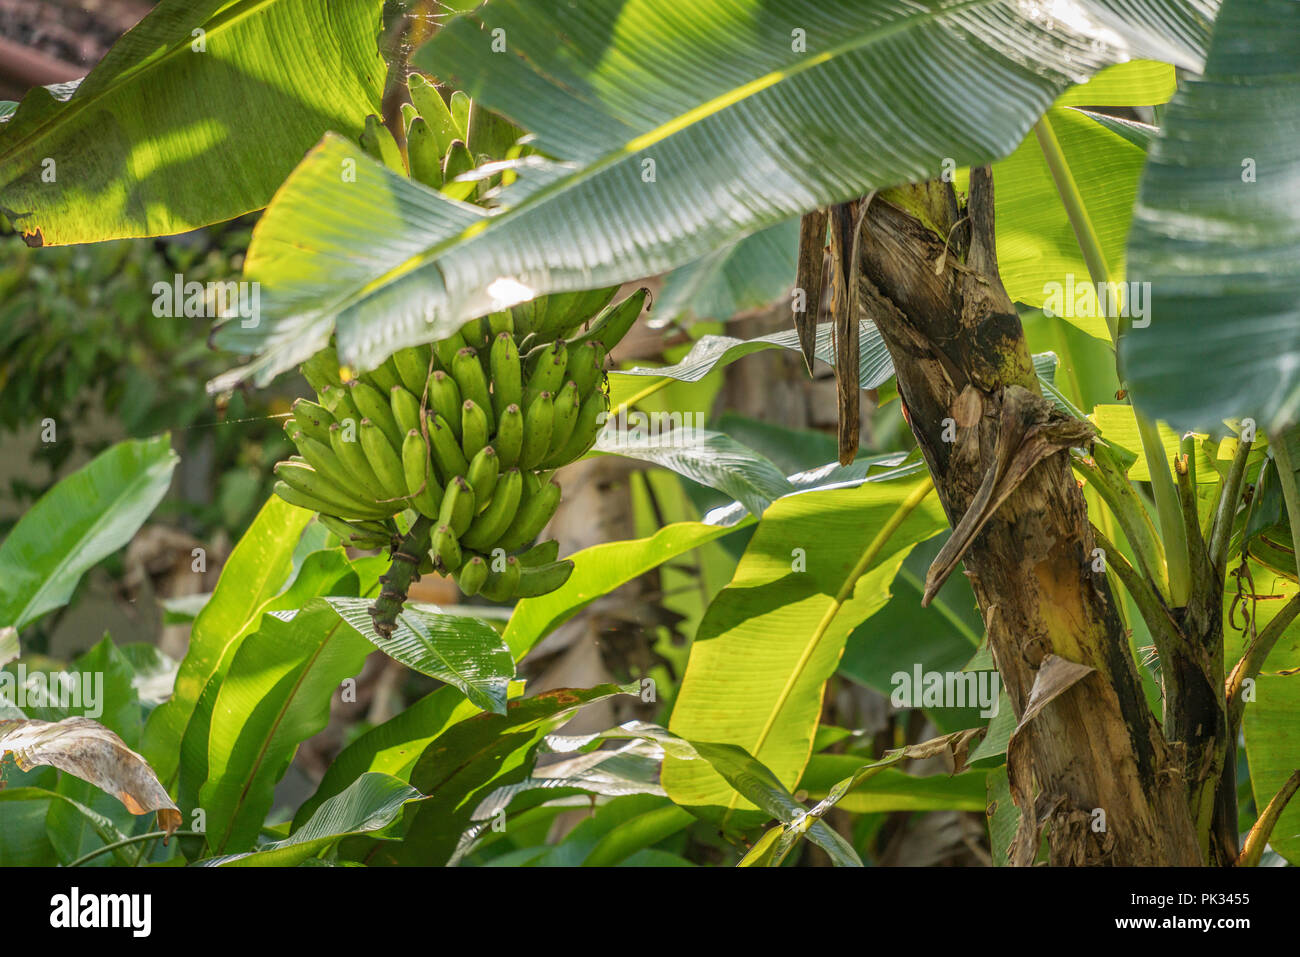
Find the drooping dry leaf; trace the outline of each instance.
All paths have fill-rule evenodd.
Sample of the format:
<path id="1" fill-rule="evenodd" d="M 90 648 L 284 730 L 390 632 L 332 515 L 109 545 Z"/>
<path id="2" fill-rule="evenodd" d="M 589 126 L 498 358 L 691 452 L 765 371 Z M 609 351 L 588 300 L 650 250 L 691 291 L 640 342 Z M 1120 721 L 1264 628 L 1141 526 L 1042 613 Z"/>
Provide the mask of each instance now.
<path id="1" fill-rule="evenodd" d="M 87 781 L 119 799 L 130 812 L 137 815 L 156 812 L 159 826 L 169 836 L 181 826 L 182 815 L 144 758 L 132 750 L 112 731 L 95 721 L 81 717 L 71 717 L 58 722 L 32 720 L 0 721 L 0 756 L 11 751 L 19 768 L 25 772 L 37 766 L 51 766 Z"/>
<path id="2" fill-rule="evenodd" d="M 1010 850 L 1011 863 L 1016 866 L 1031 865 L 1038 850 L 1042 825 L 1051 810 L 1035 808 L 1032 781 L 1032 765 L 1027 752 L 1028 738 L 1020 733 L 1049 703 L 1095 669 L 1050 653 L 1043 660 L 1038 670 L 1021 718 L 1008 743 L 1007 756 L 1008 782 L 1013 801 L 1022 811 L 1021 821 Z"/>
<path id="3" fill-rule="evenodd" d="M 816 329 L 820 319 L 828 213 L 823 207 L 804 215 L 801 221 L 796 288 L 803 291 L 804 309 L 794 313 L 795 325 L 808 372 L 811 376 L 814 371 Z"/>

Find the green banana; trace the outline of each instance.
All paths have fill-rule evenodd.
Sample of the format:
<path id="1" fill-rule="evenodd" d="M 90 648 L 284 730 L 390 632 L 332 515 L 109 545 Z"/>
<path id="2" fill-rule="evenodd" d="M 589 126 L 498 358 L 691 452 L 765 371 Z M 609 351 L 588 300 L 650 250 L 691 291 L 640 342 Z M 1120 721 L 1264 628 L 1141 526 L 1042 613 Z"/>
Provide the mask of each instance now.
<path id="1" fill-rule="evenodd" d="M 470 526 L 474 517 L 474 493 L 464 477 L 456 476 L 447 485 L 440 508 L 438 519 L 441 524 L 450 528 L 459 539 Z"/>
<path id="2" fill-rule="evenodd" d="M 387 395 L 393 386 L 401 382 L 391 355 L 384 363 L 362 376 L 363 381 L 368 381 L 383 395 Z"/>
<path id="3" fill-rule="evenodd" d="M 547 564 L 556 560 L 558 556 L 559 543 L 555 540 L 549 540 L 544 542 L 540 542 L 518 555 L 521 565 L 526 568 Z"/>
<path id="4" fill-rule="evenodd" d="M 453 140 L 460 136 L 456 124 L 446 103 L 431 83 L 422 75 L 413 73 L 408 78 L 408 90 L 413 104 L 428 125 L 436 141 L 439 161 Z"/>
<path id="5" fill-rule="evenodd" d="M 479 361 L 477 352 L 473 348 L 467 347 L 458 351 L 453 361 L 452 375 L 459 389 L 462 400 L 471 400 L 484 412 L 487 422 L 487 430 L 490 434 L 495 426 L 487 378 Z"/>
<path id="6" fill-rule="evenodd" d="M 460 569 L 456 576 L 457 583 L 464 595 L 471 596 L 477 594 L 486 580 L 489 573 L 487 564 L 482 556 L 475 555 L 461 565 Z"/>
<path id="7" fill-rule="evenodd" d="M 427 518 L 436 518 L 439 512 L 443 491 L 435 476 L 426 442 L 418 430 L 412 429 L 407 434 L 404 440 L 402 452 L 402 462 L 407 492 L 413 507 Z"/>
<path id="8" fill-rule="evenodd" d="M 318 514 L 317 520 L 339 538 L 343 544 L 358 548 L 369 549 L 386 547 L 391 544 L 392 536 L 390 532 L 377 522 L 354 523 L 326 514 Z"/>
<path id="9" fill-rule="evenodd" d="M 553 424 L 547 452 L 542 458 L 545 459 L 558 453 L 567 443 L 577 422 L 581 404 L 581 399 L 576 383 L 569 381 L 555 399 Z"/>
<path id="10" fill-rule="evenodd" d="M 458 351 L 466 346 L 466 339 L 459 330 L 449 337 L 434 344 L 433 349 L 438 358 L 440 365 L 446 371 L 451 371 L 455 355 Z"/>
<path id="11" fill-rule="evenodd" d="M 490 365 L 492 384 L 492 399 L 494 412 L 499 420 L 507 405 L 522 403 L 522 371 L 518 349 L 511 334 L 503 331 L 496 336 L 492 344 L 490 356 Z"/>
<path id="12" fill-rule="evenodd" d="M 432 349 L 428 344 L 400 350 L 394 354 L 392 358 L 402 385 L 419 400 L 423 397 L 429 375 L 432 356 Z"/>
<path id="13" fill-rule="evenodd" d="M 566 381 L 571 381 L 576 384 L 580 397 L 584 399 L 592 392 L 601 377 L 604 357 L 601 345 L 595 342 L 588 342 L 570 349 L 564 375 Z"/>
<path id="14" fill-rule="evenodd" d="M 407 134 L 407 154 L 411 178 L 434 190 L 440 190 L 443 184 L 441 161 L 446 150 L 439 147 L 438 138 L 424 117 L 420 116 L 413 120 Z"/>
<path id="15" fill-rule="evenodd" d="M 507 309 L 489 314 L 487 318 L 490 337 L 494 337 L 503 333 L 514 333 L 514 322 L 512 313 Z"/>
<path id="16" fill-rule="evenodd" d="M 542 392 L 528 406 L 524 419 L 523 442 L 519 458 L 519 467 L 530 470 L 540 464 L 548 451 L 554 418 L 554 401 L 550 392 Z"/>
<path id="17" fill-rule="evenodd" d="M 531 372 L 524 393 L 524 405 L 525 409 L 542 391 L 557 394 L 564 381 L 563 377 L 567 363 L 567 348 L 564 342 L 553 342 L 544 346 L 530 365 Z"/>
<path id="18" fill-rule="evenodd" d="M 406 497 L 407 493 L 405 476 L 400 456 L 379 426 L 368 419 L 363 419 L 360 428 L 361 446 L 372 469 L 379 480 L 385 492 L 384 499 L 391 500 L 399 511 L 406 506 Z"/>
<path id="19" fill-rule="evenodd" d="M 597 391 L 584 400 L 579 411 L 578 419 L 567 443 L 559 452 L 548 455 L 543 465 L 548 468 L 556 468 L 576 460 L 588 451 L 595 442 L 604 425 L 604 419 L 601 414 L 608 412 L 608 397 L 601 392 Z"/>
<path id="20" fill-rule="evenodd" d="M 501 602 L 509 601 L 514 595 L 521 576 L 521 567 L 516 557 L 510 556 L 506 562 L 506 569 L 501 572 L 491 572 L 479 592 L 492 601 Z"/>
<path id="21" fill-rule="evenodd" d="M 542 339 L 556 339 L 565 338 L 583 322 L 601 312 L 618 292 L 619 285 L 605 288 L 547 295 L 544 311 L 540 319 L 533 327 Z"/>
<path id="22" fill-rule="evenodd" d="M 434 414 L 425 418 L 432 446 L 433 456 L 444 484 L 449 483 L 453 477 L 466 475 L 468 469 L 468 463 L 459 444 L 455 439 L 451 428 L 441 415 Z"/>
<path id="23" fill-rule="evenodd" d="M 399 427 L 396 419 L 393 414 L 389 397 L 374 386 L 362 380 L 354 380 L 348 383 L 354 401 L 364 420 L 368 419 L 380 428 L 395 453 L 401 448 L 404 432 Z"/>
<path id="24" fill-rule="evenodd" d="M 492 548 L 500 537 L 507 532 L 518 511 L 522 489 L 522 479 L 518 468 L 511 468 L 498 480 L 494 496 L 488 506 L 461 536 L 463 545 L 483 553 Z"/>
<path id="25" fill-rule="evenodd" d="M 334 452 L 329 444 L 329 434 L 327 429 L 326 442 L 320 442 L 299 431 L 291 436 L 300 453 L 310 466 L 335 485 L 344 489 L 351 489 L 356 483 L 353 477 Z M 353 496 L 361 500 L 363 496 Z"/>
<path id="26" fill-rule="evenodd" d="M 540 490 L 526 499 L 519 508 L 513 523 L 494 545 L 508 552 L 516 551 L 535 539 L 551 519 L 557 509 L 561 499 L 561 487 L 552 479 L 543 485 Z"/>
<path id="27" fill-rule="evenodd" d="M 438 566 L 446 573 L 454 573 L 462 564 L 462 553 L 459 543 L 455 534 L 446 524 L 436 527 L 431 540 L 431 553 L 434 557 Z"/>
<path id="28" fill-rule="evenodd" d="M 647 289 L 641 288 L 618 304 L 607 308 L 594 320 L 590 329 L 583 335 L 570 342 L 570 348 L 589 342 L 599 342 L 607 354 L 625 336 L 640 315 L 649 294 Z"/>
<path id="29" fill-rule="evenodd" d="M 377 115 L 373 114 L 366 117 L 364 129 L 360 137 L 360 144 L 366 152 L 383 163 L 395 172 L 406 177 L 407 173 L 400 151 L 392 134 Z"/>
<path id="30" fill-rule="evenodd" d="M 532 567 L 522 566 L 519 580 L 514 590 L 514 596 L 520 598 L 534 597 L 549 593 L 563 586 L 572 574 L 575 566 L 573 560 L 565 560 Z"/>
<path id="31" fill-rule="evenodd" d="M 361 517 L 387 517 L 380 506 L 359 500 L 347 490 L 336 485 L 310 467 L 306 462 L 297 462 L 291 459 L 277 463 L 273 469 L 275 476 L 299 492 L 332 506 L 322 510 L 338 516 Z"/>
<path id="32" fill-rule="evenodd" d="M 487 417 L 483 410 L 472 400 L 466 399 L 462 406 L 462 433 L 461 444 L 464 455 L 471 460 L 488 444 L 488 430 Z"/>
<path id="33" fill-rule="evenodd" d="M 399 428 L 403 433 L 420 429 L 420 400 L 402 385 L 398 384 L 393 386 L 390 391 L 390 407 L 395 420 Z"/>
<path id="34" fill-rule="evenodd" d="M 462 400 L 460 390 L 452 376 L 441 370 L 436 370 L 429 381 L 429 408 L 444 419 L 451 427 L 457 442 L 462 438 Z"/>
<path id="35" fill-rule="evenodd" d="M 350 440 L 345 437 L 345 426 L 339 422 L 330 427 L 330 448 L 342 466 L 351 477 L 351 484 L 359 486 L 368 498 L 377 502 L 388 497 L 384 487 L 369 464 L 367 457 L 360 444 L 360 437 L 357 433 L 360 427 L 358 419 L 356 424 L 346 427 L 351 436 Z"/>
<path id="36" fill-rule="evenodd" d="M 469 115 L 472 101 L 468 94 L 458 90 L 452 93 L 450 97 L 450 112 L 453 119 L 460 139 L 467 140 L 469 131 Z"/>
<path id="37" fill-rule="evenodd" d="M 486 446 L 478 452 L 470 463 L 466 477 L 475 494 L 476 512 L 481 513 L 493 499 L 494 491 L 498 479 L 500 466 L 498 457 L 493 446 Z"/>
<path id="38" fill-rule="evenodd" d="M 300 366 L 300 370 L 304 377 L 316 392 L 321 392 L 326 386 L 336 386 L 340 385 L 339 364 L 337 353 L 333 347 L 327 346 Z"/>
<path id="39" fill-rule="evenodd" d="M 524 427 L 523 415 L 518 404 L 511 404 L 506 407 L 501 416 L 494 442 L 502 469 L 518 464 L 523 443 Z"/>
<path id="40" fill-rule="evenodd" d="M 458 139 L 452 142 L 446 153 L 443 164 L 443 184 L 439 190 L 442 194 L 452 199 L 462 201 L 468 200 L 474 193 L 478 184 L 473 181 L 457 181 L 457 177 L 473 169 L 473 158 L 463 141 Z"/>
<path id="41" fill-rule="evenodd" d="M 291 420 L 296 423 L 299 429 L 304 433 L 319 442 L 328 442 L 328 428 L 335 420 L 333 415 L 324 407 L 307 399 L 299 398 L 293 403 Z"/>
<path id="42" fill-rule="evenodd" d="M 363 417 L 353 400 L 350 390 L 342 383 L 319 390 L 319 395 L 322 404 L 334 417 L 335 421 L 341 423 L 350 419 L 354 425 Z"/>

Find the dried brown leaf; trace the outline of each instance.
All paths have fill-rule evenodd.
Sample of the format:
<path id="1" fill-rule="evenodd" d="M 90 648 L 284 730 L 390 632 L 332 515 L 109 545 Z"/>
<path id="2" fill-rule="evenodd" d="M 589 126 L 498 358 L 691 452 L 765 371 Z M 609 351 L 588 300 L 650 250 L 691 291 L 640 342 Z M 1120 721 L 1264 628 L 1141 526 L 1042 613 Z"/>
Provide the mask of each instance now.
<path id="1" fill-rule="evenodd" d="M 144 758 L 132 750 L 111 730 L 88 718 L 73 717 L 57 722 L 30 720 L 0 721 L 0 756 L 11 751 L 19 768 L 26 771 L 38 766 L 51 766 L 82 779 L 117 797 L 131 813 L 138 815 L 156 812 L 159 826 L 169 836 L 181 826 L 182 815 Z"/>

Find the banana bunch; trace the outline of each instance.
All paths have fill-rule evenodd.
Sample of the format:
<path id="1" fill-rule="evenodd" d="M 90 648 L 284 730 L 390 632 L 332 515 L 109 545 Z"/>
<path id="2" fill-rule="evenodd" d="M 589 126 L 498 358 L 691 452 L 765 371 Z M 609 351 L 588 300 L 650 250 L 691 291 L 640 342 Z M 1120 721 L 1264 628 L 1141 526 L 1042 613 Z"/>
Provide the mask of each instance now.
<path id="1" fill-rule="evenodd" d="M 560 505 L 561 489 L 550 473 L 584 455 L 593 446 L 609 407 L 605 363 L 609 348 L 624 336 L 642 310 L 648 292 L 642 289 L 613 306 L 614 288 L 545 297 L 468 323 L 454 335 L 434 344 L 399 350 L 373 371 L 352 378 L 329 347 L 300 367 L 318 400 L 297 399 L 285 429 L 301 454 L 277 464 L 275 492 L 292 504 L 319 512 L 321 522 L 354 548 L 392 548 L 393 565 L 376 608 L 376 627 L 393 623 L 415 571 L 452 573 L 465 595 L 481 594 L 495 602 L 543 594 L 561 586 L 572 572 L 572 561 L 556 561 L 558 545 L 553 541 L 530 547 Z M 397 518 L 414 513 L 404 536 Z M 586 333 L 578 330 L 598 310 Z M 395 577 L 399 562 L 411 566 Z"/>
<path id="2" fill-rule="evenodd" d="M 277 465 L 275 492 L 289 503 L 313 510 L 344 543 L 359 548 L 389 548 L 392 563 L 371 613 L 378 632 L 391 634 L 412 580 L 433 569 L 454 576 L 463 593 L 501 601 L 544 594 L 561 586 L 573 571 L 572 561 L 559 561 L 556 541 L 532 544 L 558 508 L 562 492 L 550 473 L 585 454 L 594 443 L 609 407 L 605 365 L 608 352 L 628 331 L 644 307 L 645 289 L 612 306 L 617 287 L 544 297 L 471 321 L 446 340 L 397 351 L 375 370 L 357 376 L 342 368 L 333 347 L 320 352 L 300 368 L 318 400 L 297 400 L 285 429 L 301 454 Z M 462 183 L 457 176 L 489 161 L 526 155 L 530 148 L 518 143 L 523 132 L 458 92 L 448 102 L 421 76 L 408 78 L 412 102 L 402 108 L 407 140 L 405 156 L 378 116 L 367 119 L 360 146 L 392 169 L 460 201 L 486 201 L 485 193 L 512 175 L 508 169 Z"/>

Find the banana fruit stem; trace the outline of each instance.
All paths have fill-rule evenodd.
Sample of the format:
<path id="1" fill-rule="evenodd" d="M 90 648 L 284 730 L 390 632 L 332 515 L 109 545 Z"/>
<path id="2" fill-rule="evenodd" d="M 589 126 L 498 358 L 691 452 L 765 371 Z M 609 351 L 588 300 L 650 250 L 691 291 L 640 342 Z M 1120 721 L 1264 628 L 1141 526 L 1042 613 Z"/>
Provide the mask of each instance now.
<path id="1" fill-rule="evenodd" d="M 418 568 L 423 557 L 429 551 L 432 531 L 432 520 L 421 515 L 413 524 L 407 534 L 400 539 L 392 549 L 391 556 L 392 561 L 388 572 L 380 577 L 381 591 L 379 598 L 369 609 L 376 631 L 385 638 L 391 637 L 396 627 L 396 621 L 406 600 L 411 584 L 419 579 Z"/>

